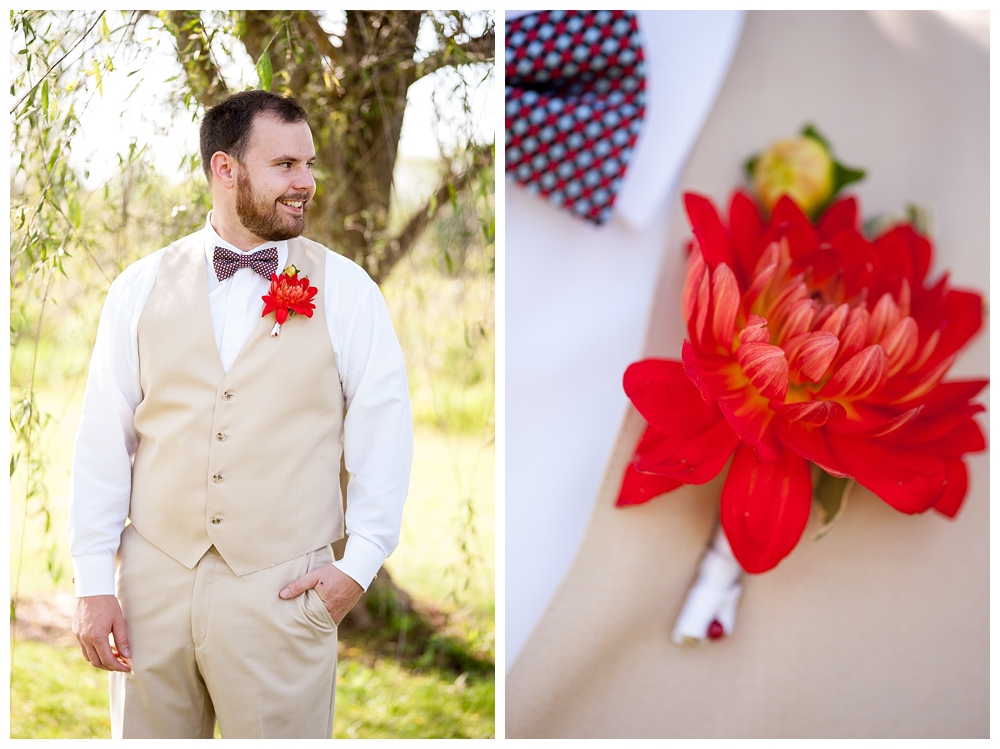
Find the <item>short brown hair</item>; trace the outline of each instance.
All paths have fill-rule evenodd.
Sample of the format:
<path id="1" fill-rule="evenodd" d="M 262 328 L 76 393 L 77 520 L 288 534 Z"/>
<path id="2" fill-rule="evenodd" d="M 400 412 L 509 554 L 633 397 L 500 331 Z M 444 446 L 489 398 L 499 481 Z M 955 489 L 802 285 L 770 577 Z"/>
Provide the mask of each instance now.
<path id="1" fill-rule="evenodd" d="M 251 90 L 234 94 L 209 109 L 202 119 L 200 127 L 200 147 L 202 166 L 207 178 L 211 182 L 211 157 L 218 151 L 225 152 L 241 163 L 248 146 L 251 129 L 255 117 L 260 114 L 269 114 L 286 123 L 307 121 L 306 112 L 295 98 L 287 96 L 281 96 L 262 90 Z"/>

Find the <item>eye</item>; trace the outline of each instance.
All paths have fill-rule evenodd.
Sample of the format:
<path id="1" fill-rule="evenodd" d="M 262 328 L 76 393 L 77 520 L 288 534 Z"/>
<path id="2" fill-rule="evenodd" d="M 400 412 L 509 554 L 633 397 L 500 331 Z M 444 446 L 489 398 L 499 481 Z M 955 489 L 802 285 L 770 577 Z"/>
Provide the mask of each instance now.
<path id="1" fill-rule="evenodd" d="M 315 162 L 311 161 L 309 162 L 307 162 L 307 168 L 311 171 L 315 166 Z"/>

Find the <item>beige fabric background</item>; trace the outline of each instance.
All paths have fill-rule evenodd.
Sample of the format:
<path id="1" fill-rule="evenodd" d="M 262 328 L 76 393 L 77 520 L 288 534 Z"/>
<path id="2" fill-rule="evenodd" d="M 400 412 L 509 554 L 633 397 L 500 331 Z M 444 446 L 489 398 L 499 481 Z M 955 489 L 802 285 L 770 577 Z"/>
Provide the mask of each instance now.
<path id="1" fill-rule="evenodd" d="M 506 678 L 506 737 L 987 737 L 989 733 L 989 455 L 970 457 L 970 493 L 958 518 L 901 515 L 864 490 L 856 490 L 845 515 L 821 542 L 810 540 L 819 524 L 815 515 L 793 554 L 766 575 L 746 577 L 734 635 L 704 647 L 679 648 L 668 636 L 715 520 L 721 478 L 706 486 L 683 488 L 640 507 L 616 511 L 613 504 L 624 469 L 644 422 L 630 409 L 612 455 L 589 528 L 571 570 Z M 723 208 L 742 177 L 742 162 L 751 154 L 813 121 L 846 164 L 868 168 L 868 178 L 856 189 L 864 215 L 900 211 L 911 202 L 931 209 L 936 254 L 931 277 L 950 269 L 953 285 L 988 291 L 989 211 L 989 50 L 934 13 L 751 12 L 726 82 L 682 178 L 683 188 L 708 194 Z M 663 269 L 646 353 L 678 359 L 683 335 L 680 302 L 687 221 L 678 213 Z M 989 372 L 987 324 L 948 378 L 983 376 Z"/>

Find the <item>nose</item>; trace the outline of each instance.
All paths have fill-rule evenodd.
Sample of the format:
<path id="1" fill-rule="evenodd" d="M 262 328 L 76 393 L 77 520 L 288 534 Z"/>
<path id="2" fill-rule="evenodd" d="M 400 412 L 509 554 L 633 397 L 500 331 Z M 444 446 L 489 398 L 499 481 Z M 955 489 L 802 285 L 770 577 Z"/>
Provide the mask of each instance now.
<path id="1" fill-rule="evenodd" d="M 295 170 L 293 185 L 294 189 L 308 192 L 311 197 L 315 190 L 315 180 L 308 166 L 304 165 Z"/>

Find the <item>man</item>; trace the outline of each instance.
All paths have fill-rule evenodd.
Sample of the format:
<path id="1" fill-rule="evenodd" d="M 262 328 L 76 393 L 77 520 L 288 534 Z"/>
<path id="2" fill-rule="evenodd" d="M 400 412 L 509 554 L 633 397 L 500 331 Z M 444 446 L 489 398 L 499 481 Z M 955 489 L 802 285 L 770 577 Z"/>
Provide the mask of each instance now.
<path id="1" fill-rule="evenodd" d="M 216 719 L 224 737 L 332 737 L 337 628 L 397 544 L 412 455 L 412 430 L 406 377 L 400 350 L 378 288 L 357 265 L 301 236 L 315 185 L 311 170 L 316 156 L 305 112 L 294 99 L 254 90 L 232 96 L 207 112 L 200 127 L 201 155 L 214 203 L 205 228 L 129 266 L 112 285 L 101 317 L 76 446 L 69 527 L 78 603 L 73 629 L 90 664 L 110 672 L 112 731 L 114 737 L 212 737 Z M 272 334 L 275 319 L 261 314 L 271 275 L 283 271 L 317 288 L 312 315 L 292 315 Z M 351 478 L 344 517 L 339 478 L 341 451 Z M 346 533 L 349 537 L 343 558 L 334 563 L 330 545 Z"/>

